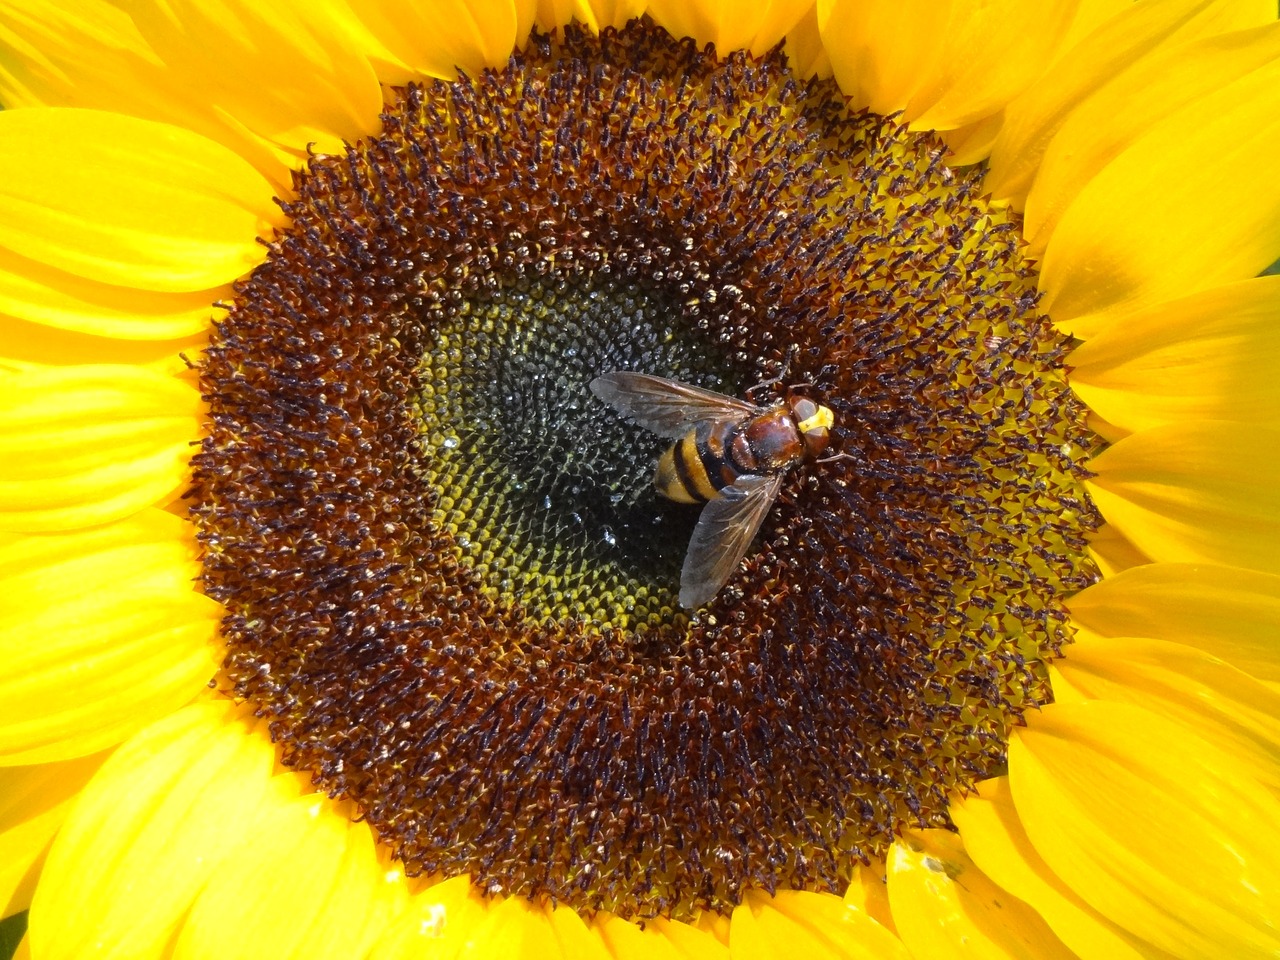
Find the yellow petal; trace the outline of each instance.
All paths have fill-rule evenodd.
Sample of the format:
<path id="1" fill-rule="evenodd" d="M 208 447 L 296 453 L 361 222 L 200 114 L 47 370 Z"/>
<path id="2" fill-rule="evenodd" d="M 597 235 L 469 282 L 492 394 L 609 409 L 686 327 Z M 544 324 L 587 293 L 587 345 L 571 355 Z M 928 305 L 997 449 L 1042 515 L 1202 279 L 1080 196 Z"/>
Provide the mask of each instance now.
<path id="1" fill-rule="evenodd" d="M 1126 313 L 1260 273 L 1280 251 L 1280 179 L 1274 176 L 1273 162 L 1280 149 L 1280 64 L 1279 60 L 1203 96 L 1159 121 L 1119 154 L 1072 198 L 1048 239 L 1039 275 L 1044 309 L 1064 328 L 1086 337 Z M 1029 217 L 1040 186 L 1039 178 L 1028 201 Z"/>
<path id="2" fill-rule="evenodd" d="M 46 0 L 37 6 L 17 0 L 0 0 L 0 102 L 7 108 L 59 105 L 72 105 L 69 99 L 77 94 L 93 97 L 100 92 L 94 86 L 77 82 L 74 72 L 83 63 L 93 65 L 112 51 L 118 52 L 117 65 L 135 64 L 144 67 L 155 60 L 125 14 L 107 3 L 94 0 L 77 0 L 75 7 L 65 6 L 56 0 Z M 72 43 L 80 48 L 79 58 L 70 55 Z M 104 74 L 100 79 L 109 85 L 115 78 Z"/>
<path id="3" fill-rule="evenodd" d="M 1112 577 L 1122 571 L 1139 565 L 1151 563 L 1151 559 L 1140 551 L 1115 528 L 1114 524 L 1105 524 L 1088 538 L 1090 554 L 1104 577 Z"/>
<path id="4" fill-rule="evenodd" d="M 9 916 L 28 908 L 48 846 L 68 814 L 72 801 L 103 761 L 104 754 L 58 763 L 0 769 L 0 916 Z"/>
<path id="5" fill-rule="evenodd" d="M 275 221 L 270 186 L 248 163 L 218 144 L 181 128 L 103 112 L 64 108 L 35 108 L 0 112 L 0 245 L 34 260 L 103 283 L 167 292 L 204 291 L 236 279 L 262 260 L 263 252 L 254 239 Z"/>
<path id="6" fill-rule="evenodd" d="M 951 153 L 947 161 L 954 166 L 966 166 L 980 162 L 988 155 L 1004 121 L 1004 112 L 1000 111 L 969 124 L 943 133 L 942 138 Z"/>
<path id="7" fill-rule="evenodd" d="M 425 957 L 440 960 L 456 957 L 485 915 L 491 904 L 471 883 L 467 876 L 459 876 L 432 885 L 410 896 L 404 910 L 390 919 L 371 948 L 368 960 L 418 960 Z"/>
<path id="8" fill-rule="evenodd" d="M 552 942 L 556 943 L 566 960 L 609 960 L 608 953 L 598 932 L 587 924 L 581 915 L 569 905 L 562 904 L 549 907 L 544 905 L 542 910 L 530 909 L 531 913 L 540 919 L 549 932 Z M 530 955 L 541 958 L 547 955 L 539 952 Z"/>
<path id="9" fill-rule="evenodd" d="M 610 27 L 620 29 L 630 20 L 643 14 L 647 0 L 538 0 L 536 22 L 539 28 L 546 31 L 559 27 L 563 27 L 576 20 L 594 33 Z"/>
<path id="10" fill-rule="evenodd" d="M 1088 698 L 1135 704 L 1196 729 L 1205 739 L 1241 760 L 1252 756 L 1257 778 L 1273 789 L 1280 787 L 1280 693 L 1218 658 L 1193 647 L 1156 639 L 1104 638 L 1084 633 L 1066 650 L 1066 656 L 1055 665 L 1068 682 Z"/>
<path id="11" fill-rule="evenodd" d="M 1094 410 L 1113 424 L 1130 431 L 1183 420 L 1227 420 L 1280 425 L 1280 280 L 1279 276 L 1253 279 L 1206 291 L 1127 316 L 1122 323 L 1112 324 L 1071 354 L 1071 387 Z"/>
<path id="12" fill-rule="evenodd" d="M 832 76 L 831 60 L 823 42 L 815 6 L 810 5 L 802 18 L 787 36 L 784 49 L 790 69 L 802 79 L 816 78 L 825 79 Z"/>
<path id="13" fill-rule="evenodd" d="M 1089 428 L 1099 435 L 1104 445 L 1112 444 L 1126 437 L 1132 432 L 1109 422 L 1095 412 L 1090 411 L 1086 418 Z"/>
<path id="14" fill-rule="evenodd" d="M 687 950 L 675 946 L 689 941 L 671 938 L 660 930 L 660 922 L 647 923 L 644 930 L 635 924 L 603 914 L 597 916 L 590 927 L 572 909 L 562 906 L 555 909 L 517 897 L 505 899 L 486 897 L 464 875 L 432 884 L 412 895 L 404 912 L 391 920 L 369 955 L 370 960 L 454 960 L 458 958 L 557 958 L 592 960 L 640 958 L 707 958 L 711 960 L 728 955 L 716 943 L 711 951 Z M 709 938 L 696 934 L 693 942 L 703 947 Z M 691 931 L 685 924 L 673 925 Z"/>
<path id="15" fill-rule="evenodd" d="M 198 391 L 182 381 L 133 367 L 105 366 L 36 369 L 0 377 L 0 529 L 39 531 L 65 530 L 111 522 L 167 499 L 189 483 L 188 461 L 192 453 L 190 442 L 198 436 L 202 408 Z"/>
<path id="16" fill-rule="evenodd" d="M 807 12 L 810 4 L 793 0 L 760 0 L 749 5 L 719 0 L 649 0 L 646 10 L 648 15 L 675 37 L 693 37 L 700 47 L 712 43 L 718 54 L 723 57 L 735 50 L 744 49 L 758 56 L 775 46 L 798 24 Z"/>
<path id="17" fill-rule="evenodd" d="M 101 283 L 80 277 L 0 248 L 0 312 L 26 321 L 101 337 L 132 339 L 170 340 L 206 333 L 216 311 L 213 302 L 231 298 L 231 287 L 187 293 L 163 293 Z"/>
<path id="18" fill-rule="evenodd" d="M 689 960 L 729 960 L 728 940 L 729 926 L 728 919 L 716 914 L 703 914 L 699 919 L 698 925 L 676 922 L 660 916 L 646 923 L 672 944 L 680 957 Z"/>
<path id="19" fill-rule="evenodd" d="M 902 110 L 914 129 L 950 130 L 965 126 L 994 114 L 1035 80 L 1078 33 L 1071 28 L 1076 19 L 1089 26 L 1097 21 L 1100 4 L 1059 3 L 1046 7 L 1006 0 L 977 4 L 880 0 L 820 0 L 817 6 L 819 24 L 839 86 L 858 106 L 865 105 L 882 114 Z"/>
<path id="20" fill-rule="evenodd" d="M 190 374 L 190 364 L 182 359 L 184 354 L 191 363 L 197 361 L 208 342 L 208 334 L 201 334 L 179 340 L 123 340 L 72 332 L 12 318 L 0 314 L 0 373 L 19 373 L 30 369 L 51 366 L 73 366 L 91 364 L 119 364 L 144 367 L 167 376 Z"/>
<path id="21" fill-rule="evenodd" d="M 994 884 L 969 858 L 958 836 L 948 831 L 933 829 L 906 832 L 891 848 L 888 857 L 888 891 L 897 929 L 914 957 L 935 960 L 950 957 L 1066 959 L 1073 956 L 1036 912 L 1008 891 Z"/>
<path id="22" fill-rule="evenodd" d="M 865 106 L 878 113 L 889 114 L 903 110 L 914 93 L 922 86 L 925 75 L 936 65 L 945 40 L 953 4 L 950 0 L 818 0 L 816 7 L 819 29 L 840 89 L 856 108 Z"/>
<path id="23" fill-rule="evenodd" d="M 844 897 L 845 902 L 854 906 L 866 913 L 885 928 L 896 933 L 896 927 L 893 921 L 887 890 L 886 869 L 884 861 L 873 861 L 871 865 L 856 864 Z"/>
<path id="24" fill-rule="evenodd" d="M 245 0 L 171 0 L 163 5 L 145 0 L 125 0 L 118 5 L 129 13 L 141 34 L 171 72 L 176 83 L 203 90 L 205 98 L 253 132 L 291 150 L 304 151 L 313 143 L 319 152 L 339 152 L 343 140 L 377 132 L 382 99 L 377 79 L 358 45 L 341 27 L 350 10 L 334 0 L 310 0 L 306 3 L 281 0 L 265 5 Z"/>
<path id="25" fill-rule="evenodd" d="M 223 144 L 255 166 L 282 194 L 291 186 L 289 171 L 298 167 L 305 158 L 304 150 L 290 151 L 269 142 L 217 111 L 210 102 L 207 87 L 185 85 L 152 51 L 128 15 L 106 0 L 42 0 L 38 5 L 20 0 L 0 0 L 0 101 L 9 107 L 48 106 L 100 109 L 187 128 Z"/>
<path id="26" fill-rule="evenodd" d="M 1280 25 L 1272 21 L 1265 26 L 1219 35 L 1165 49 L 1143 59 L 1077 107 L 1064 120 L 1045 151 L 1027 200 L 1024 231 L 1031 256 L 1041 256 L 1065 210 L 1093 178 L 1146 132 L 1203 97 L 1214 94 L 1258 72 L 1273 78 L 1280 72 Z"/>
<path id="27" fill-rule="evenodd" d="M 1058 669 L 1057 665 L 1061 660 L 1056 660 L 1046 664 L 1045 668 L 1048 675 L 1053 693 L 1053 702 L 1060 705 L 1075 704 L 1087 702 L 1091 699 L 1075 688 Z"/>
<path id="28" fill-rule="evenodd" d="M 1225 566 L 1160 563 L 1135 568 L 1102 581 L 1072 597 L 1068 602 L 1073 621 L 1102 636 L 1158 638 L 1193 647 L 1219 658 L 1261 680 L 1280 683 L 1280 652 L 1274 639 L 1280 635 L 1280 576 Z"/>
<path id="29" fill-rule="evenodd" d="M 965 850 L 984 873 L 1005 890 L 1013 890 L 1041 915 L 1066 946 L 1082 957 L 1104 957 L 1110 960 L 1137 960 L 1151 955 L 1143 943 L 1097 912 L 1049 869 L 1028 839 L 1015 810 L 1007 777 L 999 777 L 979 783 L 978 792 L 951 802 L 950 814 L 963 839 Z"/>
<path id="30" fill-rule="evenodd" d="M 1056 56 L 1076 11 L 1076 3 L 1030 4 L 1016 0 L 995 0 L 983 4 L 957 5 L 936 58 L 906 105 L 906 116 L 914 129 L 950 130 L 970 124 L 999 111 L 1042 73 Z"/>
<path id="31" fill-rule="evenodd" d="M 985 187 L 996 197 L 1010 199 L 1020 209 L 1050 141 L 1077 105 L 1099 92 L 1152 51 L 1212 35 L 1265 24 L 1275 18 L 1274 6 L 1263 0 L 1165 0 L 1159 3 L 1129 4 L 1099 26 L 1084 42 L 1072 45 L 1041 83 L 1034 84 L 1006 108 L 1004 123 L 992 151 Z"/>
<path id="32" fill-rule="evenodd" d="M 1280 879 L 1274 853 L 1280 846 L 1280 805 L 1253 777 L 1247 765 L 1211 746 L 1187 727 L 1133 706 L 1097 701 L 1076 705 L 1052 705 L 1013 734 L 1009 747 L 1009 778 L 1018 815 L 1038 853 L 1063 882 L 1097 911 L 1135 935 L 1176 956 L 1251 956 L 1280 951 L 1280 933 L 1274 924 L 1280 905 Z"/>
<path id="33" fill-rule="evenodd" d="M 460 70 L 475 76 L 484 68 L 504 66 L 514 50 L 525 43 L 538 9 L 537 0 L 426 0 L 411 5 L 394 0 L 366 0 L 353 7 L 365 36 L 366 53 L 385 75 L 382 79 L 400 82 L 418 73 L 452 81 Z"/>
<path id="34" fill-rule="evenodd" d="M 1109 23 L 1117 17 L 1127 12 L 1132 6 L 1132 0 L 1082 0 L 1077 4 L 1075 17 L 1072 21 L 1062 42 L 1060 58 L 1052 64 L 1056 67 L 1061 61 L 1061 57 Z"/>
<path id="35" fill-rule="evenodd" d="M 733 912 L 730 931 L 730 953 L 733 960 L 765 960 L 790 954 L 810 958 L 845 958 L 863 960 L 910 957 L 901 941 L 867 914 L 833 895 L 798 891 L 779 891 L 775 897 L 753 890 Z"/>
<path id="36" fill-rule="evenodd" d="M 731 917 L 712 911 L 704 911 L 687 926 L 711 935 L 727 948 L 729 943 L 731 924 Z M 671 923 L 661 928 L 666 932 L 679 925 Z M 662 922 L 662 918 L 657 918 L 656 923 Z"/>
<path id="37" fill-rule="evenodd" d="M 260 815 L 261 808 L 280 804 L 290 788 L 296 793 L 295 776 L 271 777 L 275 752 L 265 734 L 251 733 L 228 703 L 210 700 L 185 708 L 141 732 L 113 753 L 83 792 L 53 844 L 29 915 L 33 953 L 44 960 L 79 960 L 91 956 L 145 957 L 160 956 L 210 875 Z"/>
<path id="38" fill-rule="evenodd" d="M 1087 486 L 1103 516 L 1140 550 L 1157 561 L 1226 563 L 1270 572 L 1280 571 L 1280 429 L 1223 422 L 1197 422 L 1157 427 L 1126 438 L 1097 456 L 1089 466 L 1098 474 Z"/>
<path id="39" fill-rule="evenodd" d="M 10 599 L 0 611 L 0 656 L 7 666 L 0 678 L 0 701 L 7 705 L 0 717 L 0 764 L 45 763 L 89 754 L 117 743 L 196 697 L 214 674 L 222 652 L 217 632 L 223 608 L 192 588 L 200 567 L 188 523 L 162 510 L 150 509 L 117 523 L 69 534 L 20 536 L 0 540 L 0 583 Z"/>
<path id="40" fill-rule="evenodd" d="M 650 921 L 642 925 L 615 916 L 597 915 L 593 923 L 609 956 L 616 960 L 728 960 L 729 952 L 715 937 L 684 924 L 672 923 L 664 930 Z"/>
<path id="41" fill-rule="evenodd" d="M 567 906 L 553 907 L 517 896 L 489 901 L 482 917 L 469 931 L 461 931 L 464 939 L 461 949 L 454 955 L 446 945 L 439 955 L 482 960 L 502 958 L 512 960 L 610 960 L 603 939 L 589 928 L 577 913 Z"/>
<path id="42" fill-rule="evenodd" d="M 365 823 L 355 823 L 323 794 L 309 794 L 272 805 L 222 858 L 200 893 L 176 941 L 173 953 L 174 960 L 223 960 L 226 956 L 225 930 L 235 930 L 237 960 L 315 960 L 363 957 L 380 931 L 376 926 L 383 869 L 376 854 L 371 828 Z"/>

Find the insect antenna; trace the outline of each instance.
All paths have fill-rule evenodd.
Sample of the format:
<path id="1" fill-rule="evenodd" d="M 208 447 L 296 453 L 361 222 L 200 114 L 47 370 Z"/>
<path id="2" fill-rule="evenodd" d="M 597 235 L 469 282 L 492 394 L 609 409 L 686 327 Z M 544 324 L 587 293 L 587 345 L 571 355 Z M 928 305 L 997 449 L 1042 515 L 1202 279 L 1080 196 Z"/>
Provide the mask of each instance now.
<path id="1" fill-rule="evenodd" d="M 784 382 L 792 362 L 798 350 L 797 345 L 793 344 L 788 348 L 777 376 L 763 380 L 748 388 L 745 392 L 748 398 L 753 402 L 757 402 L 755 394 L 763 389 L 775 387 Z"/>

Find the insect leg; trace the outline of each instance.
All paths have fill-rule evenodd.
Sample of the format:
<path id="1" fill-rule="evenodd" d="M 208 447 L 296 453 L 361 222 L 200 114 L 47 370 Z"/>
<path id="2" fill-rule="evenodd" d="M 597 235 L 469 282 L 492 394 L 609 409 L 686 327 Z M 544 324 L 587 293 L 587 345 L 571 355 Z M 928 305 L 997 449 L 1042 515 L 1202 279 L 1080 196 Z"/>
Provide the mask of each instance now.
<path id="1" fill-rule="evenodd" d="M 841 452 L 811 461 L 816 464 L 825 464 L 843 460 L 856 460 L 860 459 L 856 455 L 846 452 Z"/>

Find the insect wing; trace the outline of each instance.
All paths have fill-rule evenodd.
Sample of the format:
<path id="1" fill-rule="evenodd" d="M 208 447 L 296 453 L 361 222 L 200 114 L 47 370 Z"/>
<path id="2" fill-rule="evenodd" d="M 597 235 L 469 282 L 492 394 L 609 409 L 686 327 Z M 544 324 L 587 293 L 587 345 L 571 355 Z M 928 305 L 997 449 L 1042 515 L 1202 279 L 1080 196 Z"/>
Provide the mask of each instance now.
<path id="1" fill-rule="evenodd" d="M 740 420 L 760 412 L 761 408 L 741 400 L 677 381 L 629 371 L 615 371 L 596 378 L 589 385 L 594 395 L 610 405 L 621 414 L 654 433 L 672 439 L 682 436 L 698 422 L 713 420 Z"/>
<path id="2" fill-rule="evenodd" d="M 685 609 L 695 609 L 709 602 L 736 570 L 779 492 L 783 474 L 769 476 L 745 475 L 721 491 L 721 496 L 705 506 L 693 533 L 682 570 L 679 602 Z"/>

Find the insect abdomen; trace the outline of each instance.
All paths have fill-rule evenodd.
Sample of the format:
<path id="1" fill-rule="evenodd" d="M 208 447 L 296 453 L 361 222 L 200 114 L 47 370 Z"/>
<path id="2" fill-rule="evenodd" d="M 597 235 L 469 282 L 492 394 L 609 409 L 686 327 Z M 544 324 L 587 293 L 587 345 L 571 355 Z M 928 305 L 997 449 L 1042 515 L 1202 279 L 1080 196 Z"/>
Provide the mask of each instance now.
<path id="1" fill-rule="evenodd" d="M 740 429 L 741 424 L 722 422 L 703 422 L 682 436 L 666 450 L 658 462 L 655 474 L 655 485 L 660 494 L 677 502 L 690 503 L 702 503 L 718 498 L 722 489 L 735 480 L 743 471 L 735 468 L 726 455 L 726 451 L 733 442 Z"/>

